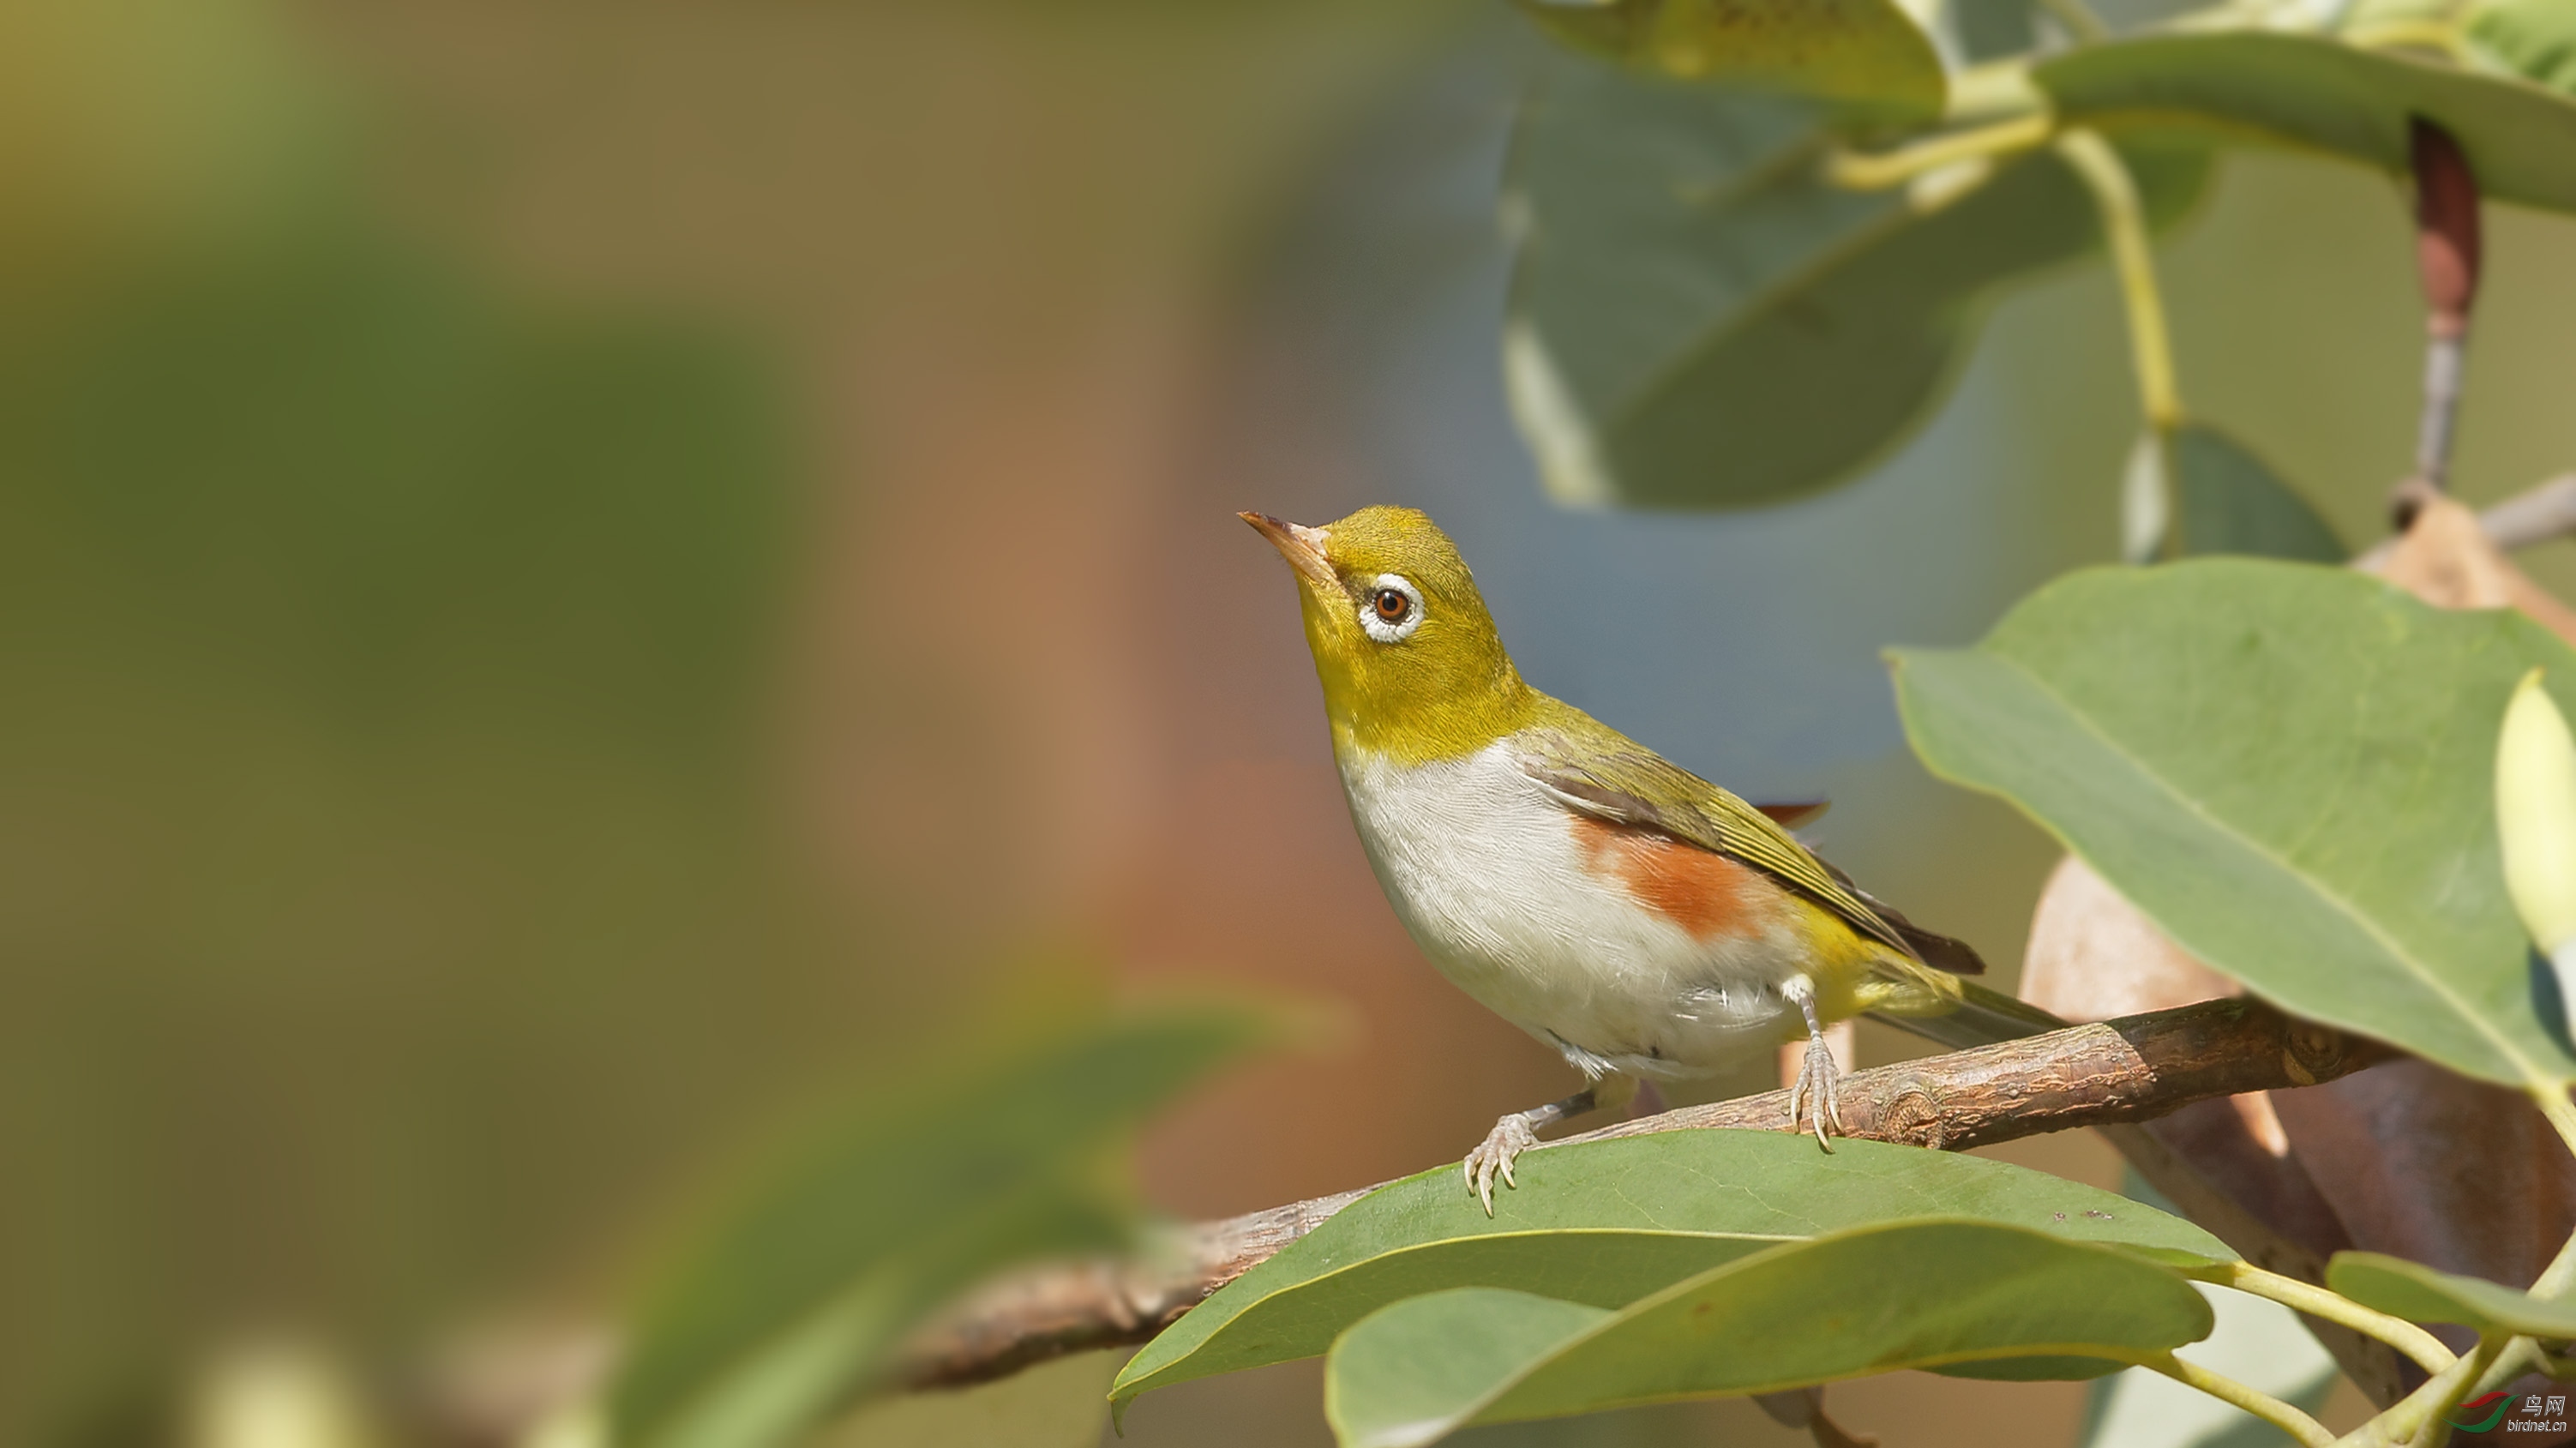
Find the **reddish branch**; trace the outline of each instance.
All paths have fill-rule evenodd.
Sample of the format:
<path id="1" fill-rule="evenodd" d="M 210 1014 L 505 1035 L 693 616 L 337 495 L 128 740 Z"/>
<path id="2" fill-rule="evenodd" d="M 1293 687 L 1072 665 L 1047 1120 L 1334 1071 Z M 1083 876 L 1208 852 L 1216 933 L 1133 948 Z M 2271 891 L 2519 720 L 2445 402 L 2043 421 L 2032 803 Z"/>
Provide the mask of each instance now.
<path id="1" fill-rule="evenodd" d="M 2445 489 L 2463 378 L 2466 335 L 2479 280 L 2482 247 L 2479 191 L 2472 168 L 2456 139 L 2439 125 L 2419 116 L 2410 124 L 2411 162 L 2416 184 L 2417 262 L 2427 307 L 2427 350 L 2415 474 L 2401 489 L 2397 500 L 2398 526 L 2402 532 L 2424 492 Z"/>
<path id="2" fill-rule="evenodd" d="M 2234 999 L 2211 1001 L 1855 1073 L 1844 1080 L 1842 1114 L 1848 1136 L 1953 1150 L 2074 1128 L 2149 1120 L 2199 1101 L 2247 1092 L 2312 1085 L 2387 1059 L 2393 1052 L 2381 1044 L 2288 1018 L 2257 1002 Z M 916 1340 L 901 1372 L 916 1387 L 990 1380 L 1067 1352 L 1144 1341 L 1225 1283 L 1291 1244 L 1372 1187 L 1188 1227 L 1157 1260 L 1053 1266 L 1010 1278 L 974 1296 Z M 1784 1091 L 1665 1112 L 1565 1139 L 1575 1141 L 1700 1128 L 1789 1129 Z"/>

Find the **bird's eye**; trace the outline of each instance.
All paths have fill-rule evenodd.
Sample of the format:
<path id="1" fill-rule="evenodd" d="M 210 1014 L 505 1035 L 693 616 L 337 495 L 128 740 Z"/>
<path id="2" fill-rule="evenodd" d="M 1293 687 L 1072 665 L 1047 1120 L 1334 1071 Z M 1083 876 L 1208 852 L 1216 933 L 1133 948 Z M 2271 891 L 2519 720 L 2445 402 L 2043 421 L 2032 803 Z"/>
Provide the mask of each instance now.
<path id="1" fill-rule="evenodd" d="M 1407 579 L 1395 574 L 1380 574 L 1360 599 L 1359 620 L 1365 632 L 1377 642 L 1390 644 L 1404 641 L 1419 627 L 1423 616 L 1421 592 Z"/>

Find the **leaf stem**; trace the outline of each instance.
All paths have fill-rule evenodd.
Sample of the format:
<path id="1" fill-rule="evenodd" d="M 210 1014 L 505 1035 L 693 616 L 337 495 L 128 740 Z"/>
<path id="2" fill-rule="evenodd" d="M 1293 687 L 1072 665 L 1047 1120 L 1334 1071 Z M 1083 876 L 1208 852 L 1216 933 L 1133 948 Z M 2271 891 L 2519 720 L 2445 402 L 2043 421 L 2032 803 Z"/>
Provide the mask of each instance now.
<path id="1" fill-rule="evenodd" d="M 2026 58 L 2017 57 L 1971 65 L 1952 75 L 1944 122 L 1957 126 L 2026 116 L 2047 111 L 2049 102 L 2030 77 Z"/>
<path id="2" fill-rule="evenodd" d="M 2355 47 L 2367 49 L 2413 48 L 2440 51 L 2454 62 L 2467 63 L 2473 58 L 2456 24 L 2446 20 L 2411 19 L 2369 23 L 2348 28 L 2341 38 Z"/>
<path id="3" fill-rule="evenodd" d="M 2335 1436 L 2306 1413 L 2292 1405 L 2235 1380 L 2179 1358 L 2169 1352 L 2142 1357 L 2139 1364 L 2228 1403 L 2283 1430 L 2306 1448 L 2331 1448 Z"/>
<path id="4" fill-rule="evenodd" d="M 2276 1302 L 2319 1319 L 2340 1324 L 2394 1347 L 2433 1375 L 2444 1371 L 2456 1363 L 2456 1356 L 2432 1334 L 2416 1324 L 2373 1310 L 2320 1286 L 2239 1261 L 2193 1276 Z"/>
<path id="5" fill-rule="evenodd" d="M 2361 1444 L 2413 1444 L 2420 1448 L 2432 1448 L 2448 1439 L 2450 1428 L 2446 1415 L 2471 1394 L 2506 1345 L 2503 1339 L 2487 1337 L 2444 1372 L 2435 1375 L 2413 1393 L 2366 1424 L 2346 1441 Z"/>
<path id="6" fill-rule="evenodd" d="M 2093 196 L 2119 281 L 2128 319 L 2141 406 L 2148 424 L 2162 432 L 2182 422 L 2167 323 L 2154 271 L 2143 206 L 2133 179 L 2115 149 L 2096 131 L 2078 126 L 2059 134 L 2054 145 Z"/>
<path id="7" fill-rule="evenodd" d="M 2095 43 L 2110 38 L 2110 30 L 2103 20 L 2091 10 L 2084 0 L 2040 0 L 2044 9 L 2066 26 L 2072 38 L 2079 44 Z"/>
<path id="8" fill-rule="evenodd" d="M 1825 175 L 1830 184 L 1853 190 L 1879 190 L 1901 185 L 1925 174 L 1951 166 L 2032 149 L 2048 141 L 2055 126 L 2054 117 L 2043 112 L 1941 135 L 1881 153 L 1832 152 L 1826 160 Z"/>

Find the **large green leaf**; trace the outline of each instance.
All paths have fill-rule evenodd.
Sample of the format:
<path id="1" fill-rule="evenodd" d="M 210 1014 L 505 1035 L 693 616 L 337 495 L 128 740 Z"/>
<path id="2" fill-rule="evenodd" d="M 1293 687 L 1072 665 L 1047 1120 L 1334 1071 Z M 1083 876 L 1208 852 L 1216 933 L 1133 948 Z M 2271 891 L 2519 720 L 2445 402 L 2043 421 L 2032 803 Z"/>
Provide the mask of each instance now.
<path id="1" fill-rule="evenodd" d="M 2328 1265 L 2327 1285 L 2339 1294 L 2374 1309 L 2414 1321 L 2464 1324 L 2484 1334 L 2527 1335 L 2551 1341 L 2576 1339 L 2576 1303 L 2540 1300 L 2513 1288 L 2479 1278 L 2452 1274 L 2384 1254 L 2348 1251 L 2336 1254 Z"/>
<path id="2" fill-rule="evenodd" d="M 2002 1360 L 2080 1359 L 2136 1362 L 2206 1336 L 2213 1320 L 2205 1299 L 2176 1272 L 2117 1250 L 1994 1223 L 1922 1221 L 1875 1226 L 1771 1248 L 1712 1270 L 1617 1311 L 1507 1290 L 1467 1287 L 1403 1301 L 1364 1319 L 1335 1342 L 1327 1367 L 1326 1412 L 1345 1448 L 1404 1448 L 1429 1443 L 1466 1424 L 1552 1417 L 1694 1396 L 1767 1392 L 1894 1370 Z"/>
<path id="3" fill-rule="evenodd" d="M 1930 120 L 1942 114 L 1947 80 L 1931 40 L 1902 8 L 1888 0 L 1524 0 L 1523 9 L 1544 28 L 1576 47 L 1680 79 L 1774 90 L 1836 101 L 1850 114 L 1889 121 Z"/>
<path id="4" fill-rule="evenodd" d="M 2439 611 L 2378 580 L 2343 570 L 2250 560 L 2216 559 L 2070 575 L 2025 600 L 1974 649 L 1895 653 L 1898 704 L 1914 747 L 1935 774 L 2009 798 L 2065 842 L 2185 949 L 2293 1012 L 2381 1037 L 2471 1076 L 2513 1083 L 2565 1083 L 2576 1065 L 2535 1008 L 2528 945 L 2504 893 L 2491 799 L 2496 724 L 2519 677 L 2542 664 L 2563 707 L 2576 698 L 2576 652 L 2518 613 Z"/>
<path id="5" fill-rule="evenodd" d="M 2439 123 L 2458 139 L 2487 197 L 2558 210 L 2576 210 L 2576 102 L 2531 83 L 2358 48 L 2325 38 L 2251 31 L 2152 36 L 2071 50 L 2034 68 L 2034 78 L 2066 121 L 2100 125 L 2197 123 L 2217 137 L 2262 140 L 2321 149 L 2401 174 L 2410 169 L 2409 117 L 2421 115 Z"/>
<path id="6" fill-rule="evenodd" d="M 1983 294 L 1998 281 L 2085 253 L 2099 236 L 2090 199 L 2070 173 L 2050 154 L 1952 176 L 1943 186 L 1860 192 L 1833 187 L 1819 175 L 1829 136 L 1821 107 L 1778 98 L 1658 82 L 1598 66 L 1564 66 L 1524 109 L 1506 208 L 1523 234 L 1504 350 L 1512 406 L 1550 492 L 1563 502 L 1658 507 L 1740 507 L 1774 502 L 1829 485 L 1886 451 L 1926 416 L 1958 359 Z M 2142 134 L 2123 143 L 2153 216 L 2169 220 L 2196 196 L 2207 171 L 2204 151 L 2151 144 Z"/>
<path id="7" fill-rule="evenodd" d="M 2178 505 L 2177 552 L 2186 555 L 2238 554 L 2337 564 L 2351 556 L 2331 528 L 2304 499 L 2261 458 L 2218 427 L 2189 422 L 2170 431 L 2163 440 Z"/>
<path id="8" fill-rule="evenodd" d="M 902 1333 L 951 1294 L 1010 1261 L 1123 1243 L 1130 1214 L 1112 1159 L 1145 1114 L 1269 1034 L 1264 1019 L 1245 1011 L 1207 1008 L 1143 1012 L 1071 1030 L 938 1099 L 871 1098 L 756 1186 L 685 1259 L 643 1319 L 609 1402 L 619 1441 L 675 1448 L 728 1448 L 787 1442 L 852 1393 L 865 1389 Z"/>
<path id="9" fill-rule="evenodd" d="M 2232 1260 L 2229 1249 L 2194 1225 L 2118 1196 L 2003 1163 L 1868 1141 L 1843 1142 L 1830 1155 L 1794 1134 L 1727 1130 L 1673 1132 L 1548 1148 L 1521 1158 L 1518 1189 L 1497 1194 L 1495 1215 L 1488 1219 L 1450 1166 L 1393 1183 L 1336 1214 L 1301 1240 L 1222 1289 L 1145 1347 L 1120 1374 L 1112 1394 L 1121 1400 L 1170 1383 L 1321 1353 L 1343 1329 L 1378 1307 L 1422 1293 L 1467 1286 L 1507 1287 L 1604 1308 L 1617 1307 L 1727 1261 L 1785 1241 L 1901 1218 L 1972 1217 L 2084 1241 L 2113 1243 L 2184 1266 Z"/>

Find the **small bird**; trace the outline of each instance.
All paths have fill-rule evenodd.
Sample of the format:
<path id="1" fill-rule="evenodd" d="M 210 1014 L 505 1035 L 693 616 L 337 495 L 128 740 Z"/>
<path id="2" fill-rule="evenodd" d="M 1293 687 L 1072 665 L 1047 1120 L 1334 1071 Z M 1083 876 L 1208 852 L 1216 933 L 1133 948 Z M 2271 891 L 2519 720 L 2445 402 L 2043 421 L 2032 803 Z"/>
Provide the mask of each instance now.
<path id="1" fill-rule="evenodd" d="M 1561 1054 L 1589 1083 L 1564 1101 L 1504 1115 L 1463 1161 L 1468 1186 L 1491 1215 L 1494 1177 L 1514 1187 L 1513 1163 L 1541 1128 L 1596 1108 L 1626 1106 L 1641 1080 L 1704 1077 L 1773 1042 L 1808 1041 L 1787 1110 L 1794 1123 L 1804 1102 L 1820 1146 L 1840 1125 L 1837 1069 L 1823 1038 L 1826 1024 L 1865 1011 L 1924 1016 L 1954 1010 L 1982 961 L 1963 943 L 1922 930 L 1862 892 L 1788 833 L 1822 805 L 1755 807 L 1522 681 L 1452 540 L 1419 511 L 1373 506 L 1319 529 L 1241 513 L 1292 565 L 1351 816 L 1374 871 L 1397 915 L 1435 967 L 1472 997 Z"/>

